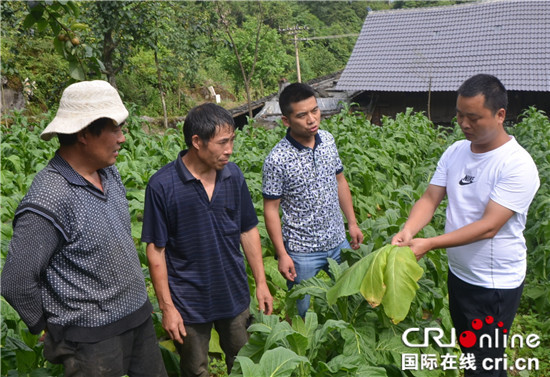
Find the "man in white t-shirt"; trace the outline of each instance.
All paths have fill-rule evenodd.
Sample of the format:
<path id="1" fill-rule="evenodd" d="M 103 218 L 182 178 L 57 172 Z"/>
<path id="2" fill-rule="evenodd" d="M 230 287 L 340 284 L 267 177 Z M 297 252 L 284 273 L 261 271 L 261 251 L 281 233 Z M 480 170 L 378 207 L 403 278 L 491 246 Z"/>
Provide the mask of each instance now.
<path id="1" fill-rule="evenodd" d="M 503 335 L 509 332 L 520 301 L 526 270 L 526 244 L 523 236 L 528 208 L 540 184 L 537 169 L 531 157 L 503 127 L 508 103 L 506 89 L 496 77 L 480 73 L 465 81 L 458 90 L 457 119 L 466 139 L 456 142 L 445 151 L 438 163 L 436 171 L 426 191 L 413 207 L 404 228 L 392 238 L 392 245 L 410 246 L 418 260 L 431 250 L 447 249 L 449 268 L 449 308 L 462 350 L 476 357 L 476 369 L 465 369 L 465 376 L 507 376 L 504 364 L 496 359 L 502 359 L 505 348 Z M 432 218 L 435 211 L 446 195 L 448 199 L 445 234 L 429 238 L 413 238 Z M 481 340 L 482 333 L 488 335 Z M 499 337 L 498 348 L 495 337 Z"/>

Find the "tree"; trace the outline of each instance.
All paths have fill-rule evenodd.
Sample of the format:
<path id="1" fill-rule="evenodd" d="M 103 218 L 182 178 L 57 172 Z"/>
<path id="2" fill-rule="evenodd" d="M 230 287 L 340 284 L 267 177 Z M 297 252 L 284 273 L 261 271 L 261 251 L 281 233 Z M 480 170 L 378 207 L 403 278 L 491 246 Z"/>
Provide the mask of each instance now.
<path id="1" fill-rule="evenodd" d="M 88 25 L 78 22 L 78 18 L 80 14 L 80 8 L 72 1 L 29 1 L 27 4 L 29 10 L 23 22 L 23 27 L 30 30 L 34 27 L 39 31 L 43 31 L 49 27 L 55 37 L 53 41 L 56 51 L 64 57 L 69 63 L 70 76 L 74 79 L 79 80 L 83 80 L 87 79 L 91 76 L 98 76 L 103 66 L 101 62 L 94 54 L 91 46 L 82 42 L 79 37 L 79 32 L 84 31 L 88 29 Z"/>
<path id="2" fill-rule="evenodd" d="M 91 24 L 95 35 L 94 37 L 103 63 L 103 72 L 106 76 L 109 83 L 116 88 L 116 75 L 123 69 L 129 54 L 133 47 L 137 36 L 143 26 L 136 19 L 140 13 L 144 2 L 122 1 L 96 1 L 88 3 L 84 2 L 83 4 L 86 8 L 86 15 L 88 19 L 93 20 Z"/>
<path id="3" fill-rule="evenodd" d="M 255 3 L 257 11 L 254 17 L 242 17 L 239 24 L 238 9 L 232 13 L 230 8 L 221 2 L 216 4 L 216 10 L 225 35 L 225 48 L 217 51 L 224 68 L 234 76 L 236 82 L 242 82 L 245 88 L 250 117 L 253 116 L 251 104 L 253 87 L 260 87 L 260 91 L 263 95 L 262 87 L 276 88 L 278 81 L 287 69 L 291 60 L 290 56 L 287 55 L 277 31 L 265 25 L 263 6 L 260 1 Z M 231 58 L 229 51 L 233 54 Z"/>
<path id="4" fill-rule="evenodd" d="M 250 84 L 253 76 L 257 61 L 261 29 L 262 25 L 262 7 L 260 2 L 257 2 L 258 6 L 258 17 L 257 26 L 254 39 L 254 49 L 252 63 L 247 70 L 241 56 L 247 48 L 251 41 L 252 40 L 247 41 L 246 44 L 239 49 L 233 37 L 234 32 L 231 27 L 231 23 L 228 16 L 228 8 L 224 7 L 221 2 L 216 4 L 216 9 L 220 23 L 224 29 L 237 60 L 242 76 L 245 87 L 249 112 L 249 118 L 253 117 L 251 102 Z"/>

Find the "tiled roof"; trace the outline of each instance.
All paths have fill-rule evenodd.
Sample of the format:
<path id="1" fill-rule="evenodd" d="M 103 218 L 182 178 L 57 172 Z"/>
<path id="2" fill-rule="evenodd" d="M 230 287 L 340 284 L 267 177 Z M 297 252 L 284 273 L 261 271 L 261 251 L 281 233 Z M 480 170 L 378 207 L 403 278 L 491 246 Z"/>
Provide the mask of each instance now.
<path id="1" fill-rule="evenodd" d="M 550 91 L 550 0 L 503 0 L 478 2 L 459 5 L 389 11 L 376 11 L 368 14 L 351 56 L 335 89 L 344 90 L 403 91 L 426 92 L 431 84 L 431 91 L 455 91 L 466 78 L 478 73 L 488 73 L 497 76 L 508 90 L 535 91 Z"/>

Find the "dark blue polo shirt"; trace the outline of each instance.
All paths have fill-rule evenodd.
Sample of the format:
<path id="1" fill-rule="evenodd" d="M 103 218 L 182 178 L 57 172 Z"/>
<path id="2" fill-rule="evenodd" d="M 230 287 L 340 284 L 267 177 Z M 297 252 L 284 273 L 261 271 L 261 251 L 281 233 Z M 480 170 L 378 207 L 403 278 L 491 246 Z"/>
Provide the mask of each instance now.
<path id="1" fill-rule="evenodd" d="M 163 167 L 151 177 L 146 190 L 142 242 L 153 243 L 158 247 L 165 247 L 169 286 L 172 298 L 184 321 L 192 324 L 205 323 L 220 319 L 235 317 L 249 306 L 250 296 L 243 255 L 240 249 L 240 235 L 257 225 L 258 219 L 243 175 L 238 166 L 231 162 L 217 173 L 215 188 L 210 201 L 201 182 L 192 175 L 182 162 L 182 158 L 187 151 L 181 151 L 176 160 Z"/>

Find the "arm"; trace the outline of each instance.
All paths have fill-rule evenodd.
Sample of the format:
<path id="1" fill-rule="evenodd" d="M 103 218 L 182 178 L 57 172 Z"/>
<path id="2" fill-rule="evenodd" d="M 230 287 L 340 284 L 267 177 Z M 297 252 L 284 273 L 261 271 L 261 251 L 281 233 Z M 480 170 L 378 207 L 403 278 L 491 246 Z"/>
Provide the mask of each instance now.
<path id="1" fill-rule="evenodd" d="M 161 248 L 152 243 L 148 243 L 146 249 L 147 256 L 149 264 L 149 269 L 151 278 L 159 304 L 159 307 L 162 313 L 162 325 L 169 335 L 171 339 L 183 344 L 183 338 L 187 335 L 182 317 L 174 305 L 172 300 L 168 283 L 168 277 L 165 256 L 165 247 Z"/>
<path id="2" fill-rule="evenodd" d="M 427 189 L 419 200 L 416 202 L 412 208 L 408 218 L 401 231 L 396 234 L 393 238 L 391 244 L 399 246 L 409 246 L 412 239 L 420 230 L 430 222 L 437 208 L 445 196 L 446 194 L 446 188 L 441 186 L 429 185 Z"/>
<path id="3" fill-rule="evenodd" d="M 353 207 L 351 194 L 348 183 L 342 172 L 336 175 L 338 185 L 338 194 L 340 207 L 342 210 L 347 220 L 348 224 L 348 228 L 351 239 L 351 245 L 353 249 L 358 249 L 360 244 L 363 242 L 363 235 L 357 224 L 357 223 Z"/>
<path id="4" fill-rule="evenodd" d="M 33 212 L 25 212 L 20 215 L 15 224 L 14 231 L 9 247 L 9 251 L 2 271 L 1 282 L 2 294 L 18 313 L 29 329 L 31 333 L 37 334 L 46 328 L 46 320 L 42 302 L 41 277 L 48 266 L 50 258 L 63 242 L 63 237 L 49 220 Z"/>
<path id="5" fill-rule="evenodd" d="M 278 260 L 279 271 L 288 281 L 294 281 L 296 274 L 294 264 L 287 252 L 283 242 L 281 222 L 279 215 L 279 211 L 280 199 L 268 199 L 264 198 L 264 215 L 266 228 L 274 246 L 276 255 Z"/>
<path id="6" fill-rule="evenodd" d="M 435 249 L 440 249 L 459 246 L 485 239 L 494 237 L 506 222 L 513 216 L 514 212 L 507 208 L 500 205 L 494 201 L 490 200 L 486 207 L 483 215 L 481 219 L 449 233 L 426 239 L 421 238 L 413 239 L 410 246 L 418 259 L 422 258 L 428 251 Z"/>
<path id="7" fill-rule="evenodd" d="M 256 284 L 256 296 L 258 300 L 259 307 L 265 314 L 269 315 L 272 313 L 273 305 L 273 299 L 267 286 L 263 262 L 260 236 L 257 227 L 255 227 L 245 232 L 241 233 L 241 244 L 247 260 L 251 268 Z"/>

